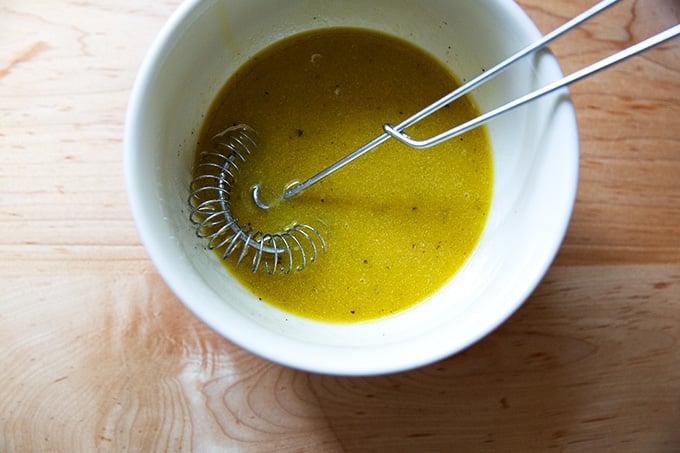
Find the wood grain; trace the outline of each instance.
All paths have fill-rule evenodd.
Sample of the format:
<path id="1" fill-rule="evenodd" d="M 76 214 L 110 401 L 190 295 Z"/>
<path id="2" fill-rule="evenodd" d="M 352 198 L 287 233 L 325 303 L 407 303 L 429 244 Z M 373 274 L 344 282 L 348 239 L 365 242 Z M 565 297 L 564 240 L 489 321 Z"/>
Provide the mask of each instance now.
<path id="1" fill-rule="evenodd" d="M 581 135 L 582 158 L 580 186 L 571 226 L 555 263 L 528 302 L 502 327 L 459 355 L 411 372 L 371 378 L 344 378 L 299 372 L 259 359 L 218 336 L 190 314 L 161 281 L 139 242 L 127 206 L 122 177 L 121 148 L 124 112 L 132 83 L 146 49 L 179 2 L 5 0 L 0 9 L 0 451 L 315 451 L 563 451 L 680 452 L 680 41 L 672 42 L 571 88 Z M 628 0 L 552 47 L 566 73 L 680 21 L 680 4 L 675 0 Z M 523 0 L 519 1 L 544 33 L 595 2 Z"/>

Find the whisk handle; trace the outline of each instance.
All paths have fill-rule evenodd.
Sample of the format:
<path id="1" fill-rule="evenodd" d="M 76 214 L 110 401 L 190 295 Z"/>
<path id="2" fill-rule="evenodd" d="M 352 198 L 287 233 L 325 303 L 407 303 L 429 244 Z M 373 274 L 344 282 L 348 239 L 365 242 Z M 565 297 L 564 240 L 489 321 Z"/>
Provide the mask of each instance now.
<path id="1" fill-rule="evenodd" d="M 552 41 L 621 0 L 603 0 L 545 35 L 539 40 L 528 45 L 476 77 L 457 89 L 412 115 L 394 127 L 386 125 L 386 132 L 302 182 L 293 183 L 283 192 L 282 199 L 288 199 L 297 195 L 319 181 L 375 148 L 392 136 L 406 143 L 406 140 L 412 140 L 405 134 L 400 134 L 404 129 L 414 124 L 469 92 L 478 86 L 499 74 L 519 60 L 532 53 L 545 47 Z"/>
<path id="2" fill-rule="evenodd" d="M 497 75 L 522 58 L 546 46 L 552 41 L 613 5 L 621 0 L 603 0 L 547 34 L 541 39 L 527 46 L 455 90 L 396 125 L 384 124 L 384 133 L 303 182 L 297 182 L 289 186 L 282 196 L 283 199 L 289 199 L 371 150 L 391 137 L 411 147 L 421 149 L 436 145 L 484 124 L 493 118 L 604 69 L 679 35 L 680 31 L 680 24 L 673 27 L 575 72 L 563 78 L 455 127 L 428 139 L 418 140 L 411 138 L 404 130 L 467 93 Z"/>
<path id="3" fill-rule="evenodd" d="M 627 48 L 577 71 L 530 93 L 505 104 L 462 124 L 430 138 L 422 140 L 415 140 L 400 130 L 399 126 L 384 125 L 385 132 L 408 146 L 419 149 L 429 148 L 475 128 L 502 114 L 598 72 L 664 42 L 680 35 L 680 24 L 668 29 Z"/>

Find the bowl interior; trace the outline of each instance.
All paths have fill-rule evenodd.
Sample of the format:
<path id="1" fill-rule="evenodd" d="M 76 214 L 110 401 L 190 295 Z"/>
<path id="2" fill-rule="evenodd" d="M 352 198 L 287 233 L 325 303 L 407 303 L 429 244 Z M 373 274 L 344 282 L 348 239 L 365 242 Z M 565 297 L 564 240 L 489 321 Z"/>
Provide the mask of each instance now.
<path id="1" fill-rule="evenodd" d="M 399 315 L 359 324 L 337 325 L 301 319 L 262 303 L 228 275 L 213 253 L 207 252 L 188 221 L 188 191 L 195 143 L 204 115 L 224 82 L 250 56 L 278 39 L 304 30 L 337 25 L 364 27 L 379 30 L 414 42 L 450 67 L 460 80 L 467 81 L 541 36 L 515 2 L 490 0 L 472 2 L 385 0 L 336 2 L 207 0 L 186 2 L 171 18 L 151 50 L 139 74 L 129 106 L 125 140 L 125 167 L 130 203 L 143 242 L 165 281 L 194 313 L 221 334 L 245 348 L 274 361 L 307 370 L 339 374 L 371 374 L 398 371 L 429 363 L 461 350 L 492 330 L 517 309 L 539 282 L 556 253 L 563 238 L 575 198 L 578 167 L 578 141 L 573 109 L 564 90 L 499 118 L 488 125 L 494 152 L 494 193 L 488 222 L 476 251 L 460 272 L 434 296 Z M 561 76 L 557 62 L 545 51 L 520 62 L 472 93 L 482 112 Z"/>

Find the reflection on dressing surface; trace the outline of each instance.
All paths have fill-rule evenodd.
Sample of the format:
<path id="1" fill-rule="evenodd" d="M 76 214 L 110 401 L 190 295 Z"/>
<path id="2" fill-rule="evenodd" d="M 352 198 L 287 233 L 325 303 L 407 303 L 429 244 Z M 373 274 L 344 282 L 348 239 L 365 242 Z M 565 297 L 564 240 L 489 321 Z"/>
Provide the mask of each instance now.
<path id="1" fill-rule="evenodd" d="M 199 140 L 198 151 L 209 145 L 211 137 L 232 124 L 245 123 L 259 132 L 259 144 L 242 168 L 231 196 L 233 215 L 263 231 L 279 231 L 298 221 L 319 227 L 327 242 L 327 251 L 302 272 L 271 276 L 263 272 L 251 273 L 249 265 L 236 266 L 231 258 L 224 265 L 261 300 L 303 317 L 334 322 L 354 322 L 393 314 L 424 300 L 448 281 L 470 256 L 482 232 L 490 208 L 493 174 L 490 142 L 485 128 L 479 128 L 429 150 L 413 150 L 391 139 L 374 150 L 295 197 L 263 211 L 253 203 L 250 190 L 255 183 L 261 184 L 263 200 L 275 200 L 292 180 L 303 180 L 381 133 L 383 123 L 397 123 L 457 87 L 456 78 L 434 58 L 404 41 L 371 31 L 345 28 L 332 28 L 299 34 L 279 42 L 256 55 L 227 82 L 207 115 Z M 446 107 L 406 131 L 416 138 L 432 135 L 476 115 L 478 110 L 467 96 Z"/>

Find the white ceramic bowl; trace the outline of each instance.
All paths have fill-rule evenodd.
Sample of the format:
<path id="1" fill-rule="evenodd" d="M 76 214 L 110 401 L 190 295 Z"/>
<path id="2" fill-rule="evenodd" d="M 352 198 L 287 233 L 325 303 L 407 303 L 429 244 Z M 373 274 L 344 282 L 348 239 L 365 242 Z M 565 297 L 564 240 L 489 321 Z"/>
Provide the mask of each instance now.
<path id="1" fill-rule="evenodd" d="M 250 56 L 280 38 L 309 29 L 338 25 L 368 27 L 405 38 L 435 55 L 463 80 L 473 77 L 541 36 L 530 20 L 512 0 L 451 1 L 447 0 L 350 0 L 346 1 L 192 0 L 184 3 L 166 24 L 141 67 L 129 104 L 124 141 L 125 174 L 130 204 L 143 243 L 164 280 L 189 309 L 220 334 L 249 351 L 276 362 L 308 371 L 346 375 L 367 375 L 401 371 L 430 363 L 462 350 L 492 331 L 518 308 L 538 284 L 559 249 L 574 205 L 578 175 L 578 136 L 574 112 L 565 90 L 504 116 L 488 125 L 493 145 L 495 179 L 491 213 L 477 249 L 462 270 L 438 293 L 409 310 L 393 316 L 360 324 L 330 324 L 298 318 L 259 301 L 230 276 L 196 236 L 188 218 L 187 201 L 194 145 L 204 114 L 224 82 Z M 473 93 L 480 108 L 485 110 L 562 75 L 554 57 L 544 53 L 529 57 Z"/>

